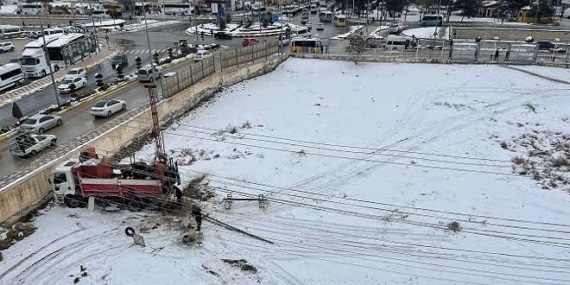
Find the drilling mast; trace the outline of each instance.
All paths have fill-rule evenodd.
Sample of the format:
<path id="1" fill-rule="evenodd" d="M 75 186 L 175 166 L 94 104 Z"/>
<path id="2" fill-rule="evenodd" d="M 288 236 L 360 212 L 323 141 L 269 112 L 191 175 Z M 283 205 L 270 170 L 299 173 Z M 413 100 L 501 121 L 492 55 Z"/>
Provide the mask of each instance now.
<path id="1" fill-rule="evenodd" d="M 158 115 L 157 105 L 159 101 L 158 94 L 156 87 L 157 86 L 153 84 L 149 84 L 144 86 L 146 90 L 148 96 L 150 108 L 151 109 L 152 127 L 150 135 L 155 141 L 156 151 L 157 158 L 163 154 L 166 158 L 166 154 L 164 148 L 164 138 L 160 126 Z"/>

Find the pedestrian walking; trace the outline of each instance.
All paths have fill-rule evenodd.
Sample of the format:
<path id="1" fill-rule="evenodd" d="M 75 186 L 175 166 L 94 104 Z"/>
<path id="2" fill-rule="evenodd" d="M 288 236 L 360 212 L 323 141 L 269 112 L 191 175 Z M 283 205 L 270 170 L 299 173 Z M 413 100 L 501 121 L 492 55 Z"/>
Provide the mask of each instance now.
<path id="1" fill-rule="evenodd" d="M 505 54 L 505 58 L 504 61 L 507 62 L 508 62 L 510 54 L 510 49 L 508 49 Z"/>
<path id="2" fill-rule="evenodd" d="M 196 232 L 197 231 L 199 232 L 201 228 L 202 216 L 201 209 L 199 206 L 195 205 L 194 206 L 192 210 L 192 215 L 196 222 L 197 226 Z"/>
<path id="3" fill-rule="evenodd" d="M 497 61 L 498 61 L 498 60 L 500 53 L 498 47 L 495 51 L 494 56 L 494 60 Z"/>
<path id="4" fill-rule="evenodd" d="M 329 54 L 328 45 L 325 45 L 325 53 L 328 54 Z"/>

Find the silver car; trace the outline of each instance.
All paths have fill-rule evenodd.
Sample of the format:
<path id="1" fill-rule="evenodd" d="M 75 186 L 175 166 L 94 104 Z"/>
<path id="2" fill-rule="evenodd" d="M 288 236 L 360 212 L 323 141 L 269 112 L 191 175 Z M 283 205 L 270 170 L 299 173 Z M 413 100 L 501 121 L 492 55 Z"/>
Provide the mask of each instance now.
<path id="1" fill-rule="evenodd" d="M 24 131 L 33 133 L 37 133 L 41 134 L 50 129 L 62 125 L 62 121 L 61 116 L 36 114 L 36 115 L 32 116 L 27 119 L 20 125 L 20 129 Z"/>
<path id="2" fill-rule="evenodd" d="M 137 75 L 139 82 L 150 82 L 154 81 L 162 76 L 161 72 L 160 72 L 157 68 L 150 65 L 146 65 L 141 68 L 137 71 Z"/>

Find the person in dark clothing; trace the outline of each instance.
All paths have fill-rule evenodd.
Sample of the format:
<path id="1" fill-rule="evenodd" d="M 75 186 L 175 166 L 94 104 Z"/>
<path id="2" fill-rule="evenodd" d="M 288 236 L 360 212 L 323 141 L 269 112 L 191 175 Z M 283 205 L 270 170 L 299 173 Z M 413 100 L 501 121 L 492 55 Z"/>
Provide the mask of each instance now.
<path id="1" fill-rule="evenodd" d="M 507 62 L 508 62 L 510 53 L 510 49 L 506 51 L 505 57 L 504 61 Z"/>
<path id="2" fill-rule="evenodd" d="M 192 210 L 192 215 L 196 221 L 197 227 L 196 231 L 200 231 L 201 227 L 202 217 L 201 209 L 199 206 L 195 205 Z"/>
<path id="3" fill-rule="evenodd" d="M 499 49 L 496 49 L 494 55 L 494 60 L 497 61 L 499 60 L 499 52 L 500 54 Z"/>

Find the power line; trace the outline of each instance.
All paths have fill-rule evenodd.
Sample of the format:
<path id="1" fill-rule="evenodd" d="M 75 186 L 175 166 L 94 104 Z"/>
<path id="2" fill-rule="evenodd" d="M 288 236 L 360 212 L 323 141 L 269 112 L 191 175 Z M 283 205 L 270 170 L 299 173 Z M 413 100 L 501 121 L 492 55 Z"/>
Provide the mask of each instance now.
<path id="1" fill-rule="evenodd" d="M 263 135 L 259 134 L 254 134 L 246 132 L 240 131 L 236 134 L 232 134 L 223 129 L 218 129 L 202 127 L 186 124 L 178 123 L 178 125 L 186 126 L 192 128 L 212 131 L 217 132 L 225 132 L 231 135 L 242 135 L 274 139 L 294 142 L 310 144 L 330 146 L 344 148 L 360 150 L 366 150 L 373 151 L 372 153 L 362 152 L 353 152 L 355 153 L 372 154 L 376 154 L 377 151 L 403 153 L 415 154 L 439 157 L 443 157 L 461 159 L 481 161 L 501 162 L 508 163 L 512 162 L 509 160 L 505 160 L 482 158 L 466 156 L 453 155 L 436 153 L 432 153 L 412 151 L 405 150 L 393 149 L 386 147 L 380 147 L 376 148 L 370 147 L 353 146 L 340 144 L 336 144 L 323 142 L 318 142 L 294 139 L 287 138 L 276 136 Z"/>
<path id="2" fill-rule="evenodd" d="M 471 217 L 476 217 L 488 219 L 493 219 L 514 222 L 544 225 L 548 225 L 564 227 L 570 227 L 570 225 L 564 224 L 553 223 L 515 219 L 498 217 L 482 215 L 470 214 L 448 211 L 436 210 L 418 207 L 400 205 L 367 200 L 355 198 L 343 197 L 335 197 L 333 198 L 366 203 L 387 206 L 398 208 L 404 208 L 447 214 Z M 258 182 L 254 182 L 246 180 L 226 177 L 204 172 L 189 169 L 186 171 L 189 171 L 200 174 L 232 181 L 278 189 L 321 196 L 330 197 L 330 195 L 320 193 L 297 189 L 272 185 Z M 481 222 L 473 222 L 477 224 Z M 541 227 L 540 230 L 544 230 Z"/>
<path id="3" fill-rule="evenodd" d="M 516 279 L 501 277 L 504 276 L 510 276 L 523 278 L 536 279 L 555 281 L 570 282 L 570 280 L 566 280 L 554 278 L 547 278 L 524 275 L 518 275 L 502 272 L 498 272 L 453 266 L 414 261 L 400 258 L 388 257 L 372 255 L 367 253 L 351 251 L 346 249 L 341 249 L 337 247 L 333 253 L 334 255 L 338 255 L 336 251 L 342 251 L 356 254 L 361 256 L 363 255 L 373 257 L 372 259 L 366 259 L 378 261 L 377 259 L 384 259 L 401 261 L 416 264 L 435 266 L 438 266 L 438 270 L 442 272 L 446 272 L 454 274 L 458 274 L 481 277 L 488 277 L 502 280 L 515 281 L 521 281 Z M 313 237 L 303 244 L 310 244 L 311 241 L 315 240 L 319 240 L 328 244 L 332 243 L 335 244 L 368 250 L 371 250 L 369 248 L 365 248 L 351 244 L 339 243 L 329 240 L 323 240 Z M 465 270 L 490 274 L 499 274 L 502 276 L 493 276 L 458 272 L 449 270 L 443 270 L 439 267 L 445 267 L 454 269 Z M 411 265 L 406 265 L 399 263 L 383 261 L 386 263 L 394 265 L 401 265 L 409 267 L 414 267 L 427 270 L 433 270 L 428 268 Z M 281 242 L 284 244 L 295 245 L 289 240 L 283 240 L 278 238 L 272 237 L 272 240 L 276 240 Z M 282 233 L 276 232 L 266 228 L 262 228 L 261 230 L 265 232 L 271 232 L 279 235 L 283 235 Z M 312 247 L 328 250 L 330 248 L 316 245 L 313 244 Z M 555 283 L 533 282 L 535 284 L 553 284 Z M 252 226 L 250 224 L 249 228 L 259 229 L 258 227 Z M 286 235 L 289 239 L 291 233 Z M 183 204 L 181 207 L 186 208 Z M 299 237 L 299 235 L 292 235 Z M 127 198 L 125 198 L 131 200 L 133 199 Z M 149 205 L 151 204 L 147 203 L 145 204 Z M 360 256 L 359 259 L 363 259 Z"/>

